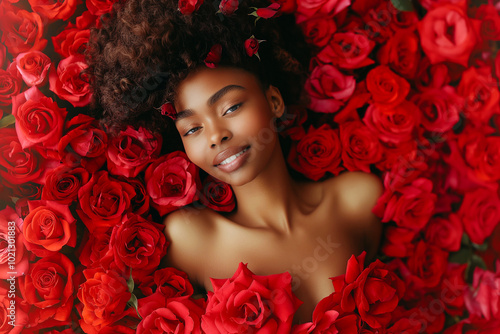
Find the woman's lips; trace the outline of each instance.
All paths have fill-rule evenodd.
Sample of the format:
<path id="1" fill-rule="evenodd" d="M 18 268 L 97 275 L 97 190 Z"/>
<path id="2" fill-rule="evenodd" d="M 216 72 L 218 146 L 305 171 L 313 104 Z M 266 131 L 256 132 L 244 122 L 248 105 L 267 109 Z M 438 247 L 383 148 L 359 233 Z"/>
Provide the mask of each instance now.
<path id="1" fill-rule="evenodd" d="M 220 164 L 215 165 L 216 167 L 225 172 L 231 172 L 241 167 L 246 161 L 248 157 L 249 153 L 250 146 L 245 146 L 247 147 L 244 147 L 238 152 L 226 158 L 219 163 Z"/>

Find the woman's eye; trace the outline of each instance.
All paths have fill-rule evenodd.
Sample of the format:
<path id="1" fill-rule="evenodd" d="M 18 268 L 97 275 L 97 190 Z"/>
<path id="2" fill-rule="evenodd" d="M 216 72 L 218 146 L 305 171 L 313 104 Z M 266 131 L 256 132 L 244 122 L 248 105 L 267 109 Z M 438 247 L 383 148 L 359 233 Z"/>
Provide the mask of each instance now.
<path id="1" fill-rule="evenodd" d="M 223 115 L 225 115 L 229 113 L 231 113 L 238 109 L 242 104 L 242 103 L 235 105 L 226 110 Z"/>
<path id="2" fill-rule="evenodd" d="M 187 136 L 197 131 L 200 127 L 195 127 L 187 131 L 184 135 L 185 136 Z"/>

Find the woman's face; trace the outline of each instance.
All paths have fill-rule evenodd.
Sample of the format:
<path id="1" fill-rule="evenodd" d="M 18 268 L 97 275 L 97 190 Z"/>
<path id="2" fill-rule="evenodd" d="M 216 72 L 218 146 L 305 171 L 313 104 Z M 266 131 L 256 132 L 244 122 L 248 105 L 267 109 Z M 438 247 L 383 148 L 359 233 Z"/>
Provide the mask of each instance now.
<path id="1" fill-rule="evenodd" d="M 193 163 L 217 179 L 235 186 L 242 185 L 254 179 L 266 166 L 271 160 L 276 149 L 280 149 L 278 138 L 273 125 L 275 117 L 280 117 L 284 110 L 284 104 L 278 89 L 271 86 L 264 92 L 257 78 L 245 70 L 226 67 L 202 68 L 188 75 L 177 88 L 175 106 L 177 113 L 177 119 L 175 123 L 181 137 L 187 155 Z"/>

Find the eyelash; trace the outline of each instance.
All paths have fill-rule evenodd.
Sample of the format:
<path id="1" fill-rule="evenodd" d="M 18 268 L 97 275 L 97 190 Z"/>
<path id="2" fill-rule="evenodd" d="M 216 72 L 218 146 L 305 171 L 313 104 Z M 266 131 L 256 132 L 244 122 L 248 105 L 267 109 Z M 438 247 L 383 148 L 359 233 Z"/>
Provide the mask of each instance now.
<path id="1" fill-rule="evenodd" d="M 239 103 L 239 104 L 234 105 L 227 109 L 223 114 L 223 116 L 229 113 L 228 112 L 228 111 L 233 109 L 234 107 L 236 111 L 238 109 L 239 109 L 243 103 Z M 195 127 L 187 131 L 184 135 L 184 136 L 188 136 L 196 131 L 192 132 L 190 131 L 196 130 L 202 127 Z M 233 111 L 229 112 L 231 113 L 235 112 Z"/>

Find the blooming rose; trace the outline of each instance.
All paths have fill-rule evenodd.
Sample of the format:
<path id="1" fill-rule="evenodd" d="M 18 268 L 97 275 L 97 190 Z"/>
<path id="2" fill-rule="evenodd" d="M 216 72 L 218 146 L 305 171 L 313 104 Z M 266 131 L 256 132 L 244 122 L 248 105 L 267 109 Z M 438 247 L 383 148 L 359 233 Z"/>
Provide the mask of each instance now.
<path id="1" fill-rule="evenodd" d="M 305 89 L 308 94 L 310 99 L 309 108 L 317 112 L 332 113 L 336 112 L 343 106 L 345 101 L 349 99 L 352 95 L 356 86 L 356 82 L 353 76 L 349 76 L 345 75 L 331 65 L 319 65 L 313 69 L 305 85 Z"/>
<path id="2" fill-rule="evenodd" d="M 413 82 L 418 90 L 422 92 L 428 89 L 439 89 L 449 84 L 451 80 L 448 68 L 445 63 L 431 64 L 429 59 L 426 57 L 420 61 L 415 78 L 414 77 Z"/>
<path id="3" fill-rule="evenodd" d="M 405 78 L 410 79 L 414 78 L 419 65 L 420 59 L 419 38 L 413 30 L 404 29 L 398 29 L 384 45 L 380 49 L 377 54 L 377 58 L 382 65 L 388 65 L 393 70 Z"/>
<path id="4" fill-rule="evenodd" d="M 86 106 L 90 102 L 92 95 L 92 91 L 90 88 L 89 82 L 86 77 L 82 73 L 88 66 L 83 55 L 72 55 L 64 59 L 58 64 L 57 71 L 52 70 L 49 75 L 50 90 L 57 94 L 59 98 L 69 101 L 74 107 L 81 107 Z"/>
<path id="5" fill-rule="evenodd" d="M 464 9 L 458 6 L 451 4 L 443 4 L 430 10 L 418 24 L 418 28 L 420 36 L 421 45 L 425 53 L 429 58 L 432 64 L 444 61 L 448 61 L 467 66 L 470 55 L 478 40 L 477 33 L 480 23 L 478 20 L 469 19 Z"/>
<path id="6" fill-rule="evenodd" d="M 420 292 L 430 288 L 434 288 L 440 284 L 443 275 L 447 267 L 446 265 L 448 261 L 448 253 L 439 247 L 432 245 L 420 240 L 415 247 L 414 253 L 407 259 L 407 266 L 410 275 L 404 278 L 407 286 L 407 292 L 411 298 L 418 298 Z"/>
<path id="7" fill-rule="evenodd" d="M 124 215 L 129 211 L 131 198 L 135 195 L 134 187 L 109 176 L 107 171 L 102 170 L 94 174 L 88 183 L 82 186 L 78 191 L 79 207 L 76 211 L 90 232 L 92 232 L 97 229 L 111 227 L 121 222 Z"/>
<path id="8" fill-rule="evenodd" d="M 427 223 L 434 212 L 435 204 L 437 199 L 436 195 L 432 192 L 433 184 L 429 179 L 423 178 L 419 178 L 408 184 L 392 190 L 388 187 L 378 201 L 377 204 L 373 210 L 376 215 L 382 218 L 382 222 L 387 222 L 391 220 L 395 221 L 398 226 L 416 230 L 421 230 Z"/>
<path id="9" fill-rule="evenodd" d="M 366 84 L 368 91 L 372 94 L 372 98 L 374 102 L 388 106 L 394 106 L 399 104 L 404 101 L 410 90 L 410 86 L 407 81 L 390 70 L 388 66 L 382 65 L 371 70 L 366 77 Z"/>
<path id="10" fill-rule="evenodd" d="M 343 148 L 342 153 L 342 157 L 343 165 L 350 171 L 360 171 L 370 172 L 370 165 L 378 162 L 382 157 L 382 148 L 379 141 L 374 133 L 362 123 L 358 121 L 340 123 L 340 139 Z"/>
<path id="11" fill-rule="evenodd" d="M 86 48 L 90 35 L 90 29 L 81 29 L 75 26 L 70 22 L 67 27 L 60 33 L 52 38 L 52 42 L 54 46 L 54 51 L 58 53 L 62 58 L 67 58 L 72 55 L 79 55 L 83 54 Z"/>
<path id="12" fill-rule="evenodd" d="M 464 110 L 465 116 L 475 124 L 486 124 L 494 113 L 500 113 L 499 100 L 500 102 L 500 92 L 497 86 L 497 81 L 493 78 L 491 68 L 487 67 L 477 68 L 471 67 L 465 71 L 464 71 L 457 89 L 457 93 L 465 99 L 464 106 Z"/>
<path id="13" fill-rule="evenodd" d="M 131 197 L 131 202 L 130 211 L 135 214 L 145 216 L 149 214 L 150 202 L 150 198 L 147 194 L 143 180 L 120 177 L 116 179 L 127 183 L 134 187 L 135 192 L 135 196 Z"/>
<path id="14" fill-rule="evenodd" d="M 301 25 L 305 37 L 308 43 L 312 44 L 318 47 L 325 47 L 328 43 L 332 36 L 336 31 L 337 27 L 334 20 L 327 16 L 317 17 L 319 18 L 314 17 L 303 22 Z"/>
<path id="15" fill-rule="evenodd" d="M 16 119 L 16 130 L 20 143 L 24 149 L 35 146 L 42 147 L 48 150 L 55 150 L 62 136 L 64 121 L 67 113 L 66 109 L 61 108 L 50 98 L 43 95 L 35 85 L 27 91 L 17 96 L 13 101 L 13 108 L 12 112 Z"/>
<path id="16" fill-rule="evenodd" d="M 87 2 L 86 0 L 86 5 L 90 13 L 96 16 L 100 16 L 102 15 L 110 12 L 114 3 L 117 1 L 115 0 L 88 0 Z"/>
<path id="17" fill-rule="evenodd" d="M 117 136 L 110 139 L 106 152 L 107 160 L 107 166 L 109 173 L 116 175 L 122 175 L 128 177 L 136 177 L 140 172 L 146 168 L 147 164 L 158 157 L 161 149 L 162 139 L 160 135 L 154 134 L 142 127 L 137 130 L 129 125 L 125 130 L 120 132 Z"/>
<path id="18" fill-rule="evenodd" d="M 29 320 L 28 311 L 30 307 L 20 297 L 16 296 L 13 298 L 9 298 L 10 284 L 8 281 L 2 280 L 0 282 L 0 334 L 19 334 L 23 332 L 24 327 L 29 324 Z M 13 326 L 11 321 L 14 321 L 15 326 Z M 12 301 L 15 303 L 13 307 Z"/>
<path id="19" fill-rule="evenodd" d="M 26 149 L 24 150 L 19 142 L 15 129 L 9 128 L 0 128 L 0 176 L 11 184 L 22 184 L 31 181 L 39 181 L 43 180 L 43 176 L 47 166 L 36 150 L 30 149 Z"/>
<path id="20" fill-rule="evenodd" d="M 238 8 L 239 3 L 238 0 L 222 0 L 219 5 L 219 11 L 224 15 L 229 16 L 233 14 Z"/>
<path id="21" fill-rule="evenodd" d="M 21 89 L 22 81 L 15 75 L 10 71 L 6 71 L 0 68 L 0 106 L 8 106 L 12 104 L 12 97 L 18 95 Z"/>
<path id="22" fill-rule="evenodd" d="M 47 173 L 45 180 L 45 184 L 42 190 L 41 198 L 45 200 L 52 200 L 57 201 L 62 204 L 69 204 L 77 199 L 79 188 L 87 183 L 90 178 L 88 171 L 81 167 L 73 168 L 63 165 L 62 165 Z"/>
<path id="23" fill-rule="evenodd" d="M 7 47 L 8 51 L 11 55 L 16 56 L 20 53 L 36 50 L 40 51 L 44 49 L 47 43 L 47 40 L 42 38 L 43 36 L 43 25 L 41 17 L 36 13 L 20 9 L 13 6 L 9 6 L 4 3 L 0 11 L 3 11 L 2 18 L 0 25 L 0 29 L 3 33 L 0 41 Z"/>
<path id="24" fill-rule="evenodd" d="M 328 15 L 333 16 L 340 12 L 351 4 L 351 0 L 298 0 L 297 3 L 296 20 L 298 24 L 312 17 L 316 17 L 322 15 Z"/>
<path id="25" fill-rule="evenodd" d="M 60 204 L 59 202 L 42 200 L 38 201 L 28 201 L 29 213 L 25 218 L 22 228 L 25 241 L 26 248 L 38 256 L 42 257 L 50 255 L 61 250 L 62 247 L 66 245 L 73 247 L 76 245 L 76 220 L 72 215 L 67 205 Z"/>
<path id="26" fill-rule="evenodd" d="M 50 22 L 58 20 L 68 20 L 72 16 L 76 9 L 78 2 L 77 0 L 71 0 L 59 1 L 55 3 L 48 3 L 43 0 L 29 0 L 31 7 L 34 11 L 38 13 L 42 16 L 48 18 Z"/>
<path id="27" fill-rule="evenodd" d="M 14 276 L 23 276 L 28 269 L 28 253 L 24 245 L 24 237 L 20 230 L 20 228 L 22 221 L 12 208 L 8 207 L 0 211 L 0 279 L 8 279 L 12 275 L 7 273 L 14 272 L 9 269 L 9 265 L 14 264 L 16 273 Z M 9 259 L 9 253 L 14 254 L 14 259 Z"/>
<path id="28" fill-rule="evenodd" d="M 97 121 L 93 118 L 84 114 L 80 114 L 67 122 L 65 128 L 65 134 L 61 139 L 58 145 L 58 151 L 61 159 L 67 166 L 75 167 L 80 164 L 90 172 L 100 169 L 106 160 L 105 154 L 107 142 L 107 135 L 99 126 Z"/>
<path id="29" fill-rule="evenodd" d="M 143 318 L 137 328 L 137 333 L 157 333 L 194 334 L 201 334 L 200 320 L 201 316 L 204 312 L 204 303 L 202 299 L 196 300 L 185 298 L 176 298 L 168 299 L 156 294 L 157 300 L 143 305 L 139 308 L 139 313 Z M 147 298 L 151 300 L 148 296 Z"/>
<path id="30" fill-rule="evenodd" d="M 483 318 L 487 320 L 500 319 L 500 260 L 497 260 L 496 265 L 496 272 L 485 270 L 479 267 L 475 267 L 472 287 L 467 289 L 465 295 L 465 304 L 472 318 Z"/>
<path id="31" fill-rule="evenodd" d="M 465 231 L 469 236 L 472 242 L 478 244 L 482 244 L 485 239 L 489 237 L 497 225 L 500 221 L 500 200 L 496 192 L 486 188 L 480 188 L 466 193 L 458 213 L 458 214 L 464 226 Z"/>
<path id="32" fill-rule="evenodd" d="M 313 180 L 317 181 L 328 172 L 337 175 L 344 169 L 340 165 L 341 161 L 342 147 L 337 130 L 331 129 L 329 125 L 325 124 L 316 129 L 311 125 L 306 135 L 298 142 L 294 144 L 289 153 L 287 160 L 291 167 Z"/>
<path id="33" fill-rule="evenodd" d="M 202 317 L 202 329 L 208 333 L 290 333 L 294 314 L 301 302 L 293 293 L 291 289 L 291 276 L 288 272 L 281 274 L 262 276 L 253 274 L 244 263 L 240 263 L 233 277 L 226 279 L 211 279 L 214 292 L 209 291 L 206 312 Z"/>
<path id="34" fill-rule="evenodd" d="M 321 50 L 316 56 L 319 61 L 324 64 L 330 63 L 344 69 L 355 69 L 367 66 L 372 64 L 375 62 L 368 57 L 375 45 L 373 41 L 369 40 L 365 34 L 350 31 L 348 32 L 338 32 L 333 35 L 328 45 Z"/>
<path id="35" fill-rule="evenodd" d="M 500 16 L 497 11 L 493 4 L 484 4 L 479 6 L 474 17 L 476 19 L 481 21 L 480 33 L 482 41 L 489 41 L 493 40 L 497 41 L 500 40 Z"/>
<path id="36" fill-rule="evenodd" d="M 412 229 L 403 228 L 399 227 L 389 226 L 384 232 L 384 242 L 381 248 L 383 254 L 393 257 L 406 257 L 413 253 L 414 249 L 414 244 L 413 242 L 418 232 Z"/>
<path id="37" fill-rule="evenodd" d="M 166 268 L 160 269 L 155 271 L 153 276 L 150 275 L 144 278 L 143 282 L 139 285 L 139 289 L 147 296 L 152 295 L 154 289 L 156 293 L 163 295 L 166 299 L 193 295 L 193 288 L 186 273 L 170 266 Z"/>
<path id="38" fill-rule="evenodd" d="M 202 186 L 203 192 L 203 196 L 200 197 L 201 202 L 206 206 L 214 210 L 218 211 L 229 212 L 234 209 L 236 204 L 234 195 L 232 190 L 229 184 L 223 182 L 216 179 L 209 175 L 205 179 Z"/>
<path id="39" fill-rule="evenodd" d="M 161 157 L 154 162 L 147 168 L 145 176 L 147 192 L 151 198 L 153 207 L 159 211 L 160 215 L 164 215 L 180 207 L 191 203 L 198 199 L 197 188 L 200 188 L 200 181 L 196 165 L 189 161 L 185 153 L 181 151 L 176 151 Z"/>
<path id="40" fill-rule="evenodd" d="M 458 251 L 460 248 L 463 231 L 463 227 L 458 216 L 452 213 L 447 219 L 443 218 L 435 218 L 431 219 L 425 230 L 425 240 L 431 244 L 438 246 L 448 251 Z"/>
<path id="41" fill-rule="evenodd" d="M 362 252 L 358 257 L 353 256 L 348 260 L 346 274 L 331 278 L 335 289 L 335 294 L 341 296 L 340 306 L 343 312 L 352 312 L 356 307 L 362 320 L 368 324 L 371 328 L 380 328 L 386 326 L 391 320 L 391 313 L 397 306 L 405 291 L 405 286 L 402 280 L 397 277 L 395 273 L 390 270 L 381 262 L 378 259 L 370 264 L 369 267 L 363 269 L 366 253 Z"/>
<path id="42" fill-rule="evenodd" d="M 432 89 L 424 91 L 423 93 L 414 95 L 411 100 L 418 108 L 421 112 L 422 116 L 421 120 L 422 124 L 427 130 L 432 132 L 443 133 L 451 129 L 459 120 L 459 113 L 462 106 L 462 100 L 455 92 L 454 88 L 450 86 L 446 86 L 440 89 Z"/>
<path id="43" fill-rule="evenodd" d="M 100 230 L 95 233 L 90 233 L 88 238 L 84 244 L 83 248 L 79 256 L 79 262 L 86 267 L 95 267 L 109 252 L 109 244 L 111 236 L 112 226 L 106 230 Z"/>
<path id="44" fill-rule="evenodd" d="M 74 266 L 70 259 L 60 253 L 54 253 L 43 258 L 31 265 L 27 274 L 19 278 L 19 289 L 25 302 L 32 306 L 29 313 L 31 327 L 41 323 L 47 322 L 48 326 L 60 326 L 70 323 L 70 316 L 73 306 L 75 285 L 73 281 L 73 276 L 75 272 Z"/>
<path id="45" fill-rule="evenodd" d="M 144 277 L 152 273 L 159 265 L 161 260 L 166 254 L 168 243 L 163 232 L 163 225 L 149 221 L 137 215 L 132 215 L 123 219 L 121 223 L 114 226 L 112 232 L 109 244 L 109 247 L 113 255 L 113 262 L 122 272 L 126 272 L 128 268 L 132 268 L 132 274 L 134 281 L 142 281 Z"/>
<path id="46" fill-rule="evenodd" d="M 98 267 L 94 269 L 87 269 L 83 271 L 86 281 L 81 285 L 77 295 L 83 306 L 80 311 L 81 315 L 80 325 L 84 332 L 89 333 L 96 334 L 104 327 L 128 315 L 133 311 L 135 314 L 135 310 L 131 309 L 126 310 L 127 302 L 130 300 L 131 294 L 128 289 L 127 282 L 124 278 L 117 273 L 111 270 L 104 271 Z"/>
<path id="47" fill-rule="evenodd" d="M 179 9 L 182 14 L 187 15 L 191 14 L 195 11 L 197 11 L 203 2 L 203 0 L 179 0 L 178 5 Z"/>
<path id="48" fill-rule="evenodd" d="M 462 316 L 465 308 L 464 296 L 468 287 L 467 283 L 465 281 L 466 276 L 465 271 L 467 267 L 467 263 L 461 264 L 448 262 L 441 284 L 438 290 L 439 297 L 442 301 L 448 314 L 452 316 Z"/>
<path id="49" fill-rule="evenodd" d="M 43 86 L 47 81 L 48 76 L 47 75 L 49 70 L 51 66 L 51 61 L 49 57 L 43 53 L 39 51 L 33 51 L 29 52 L 20 54 L 15 58 L 14 63 L 22 77 L 25 83 L 29 86 Z"/>

